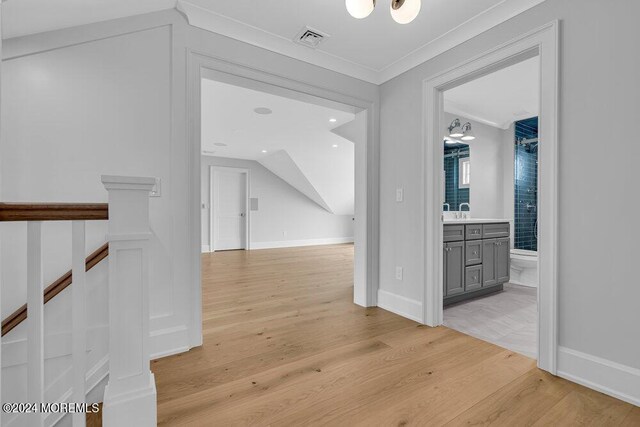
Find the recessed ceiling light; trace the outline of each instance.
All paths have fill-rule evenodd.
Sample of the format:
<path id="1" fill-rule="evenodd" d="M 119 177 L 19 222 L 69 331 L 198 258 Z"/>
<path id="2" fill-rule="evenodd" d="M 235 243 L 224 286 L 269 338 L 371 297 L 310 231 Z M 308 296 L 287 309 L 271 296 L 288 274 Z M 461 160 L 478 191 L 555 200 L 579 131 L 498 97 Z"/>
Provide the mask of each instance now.
<path id="1" fill-rule="evenodd" d="M 262 150 L 262 153 L 267 153 L 267 150 Z"/>
<path id="2" fill-rule="evenodd" d="M 337 148 L 338 146 L 338 144 L 333 144 L 332 146 L 333 148 Z"/>
<path id="3" fill-rule="evenodd" d="M 228 145 L 225 143 L 218 142 L 213 144 L 216 146 L 221 147 L 225 147 Z"/>
<path id="4" fill-rule="evenodd" d="M 333 123 L 337 122 L 337 119 L 333 118 L 331 118 L 330 117 L 329 122 Z"/>
<path id="5" fill-rule="evenodd" d="M 254 109 L 254 112 L 261 115 L 267 115 L 272 114 L 272 110 L 268 108 L 264 107 L 258 107 Z"/>

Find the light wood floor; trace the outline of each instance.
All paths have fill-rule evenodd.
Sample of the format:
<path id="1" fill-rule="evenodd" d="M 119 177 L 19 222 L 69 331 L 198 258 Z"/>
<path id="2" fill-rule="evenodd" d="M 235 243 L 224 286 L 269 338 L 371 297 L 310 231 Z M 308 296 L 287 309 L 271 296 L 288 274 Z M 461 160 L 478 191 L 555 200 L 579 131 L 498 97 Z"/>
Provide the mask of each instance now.
<path id="1" fill-rule="evenodd" d="M 222 252 L 203 256 L 204 345 L 187 353 L 154 361 L 152 365 L 158 389 L 158 421 L 160 425 L 257 426 L 297 426 L 320 425 L 336 426 L 477 425 L 551 425 L 640 426 L 640 409 L 593 391 L 546 374 L 536 369 L 534 360 L 444 327 L 427 328 L 380 309 L 363 309 L 352 304 L 352 245 L 331 246 L 239 252 Z"/>

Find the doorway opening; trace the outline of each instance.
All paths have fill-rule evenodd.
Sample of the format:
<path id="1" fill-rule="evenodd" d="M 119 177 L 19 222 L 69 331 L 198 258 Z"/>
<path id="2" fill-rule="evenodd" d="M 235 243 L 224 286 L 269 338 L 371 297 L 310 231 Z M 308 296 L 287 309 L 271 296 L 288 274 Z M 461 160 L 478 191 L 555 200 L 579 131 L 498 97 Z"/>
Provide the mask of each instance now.
<path id="1" fill-rule="evenodd" d="M 558 22 L 553 22 L 425 81 L 425 168 L 426 172 L 425 265 L 426 282 L 423 302 L 425 323 L 434 326 L 449 323 L 485 339 L 535 358 L 540 368 L 555 374 L 557 347 L 557 176 Z M 513 129 L 501 135 L 491 130 L 500 120 L 487 119 L 486 114 L 495 113 L 499 97 L 524 97 L 525 90 L 537 95 L 532 108 L 512 109 L 507 122 Z M 524 81 L 523 72 L 534 73 L 534 91 L 522 84 L 522 91 L 505 89 L 501 74 L 520 69 L 513 81 Z M 527 232 L 535 242 L 537 259 L 533 264 L 530 254 L 511 250 L 516 242 L 522 245 L 521 232 Z M 464 310 L 487 315 L 483 319 L 489 327 L 480 331 L 476 328 L 478 319 L 463 316 Z M 520 337 L 504 337 L 526 324 L 528 345 L 522 347 Z M 524 281 L 533 281 L 532 277 L 522 273 L 526 269 L 537 272 L 537 288 L 523 287 Z M 503 85 L 482 96 L 482 83 L 493 80 Z M 514 301 L 522 305 L 520 313 L 508 312 Z M 459 183 L 465 177 L 470 184 L 467 188 Z M 468 175 L 454 173 L 464 166 Z M 498 296 L 511 296 L 505 301 L 498 301 Z M 462 305 L 469 298 L 483 298 Z M 526 127 L 527 135 L 515 135 Z M 533 353 L 530 341 L 537 337 Z M 450 317 L 446 313 L 445 306 L 451 306 Z M 452 164 L 447 174 L 446 163 Z"/>
<path id="2" fill-rule="evenodd" d="M 539 75 L 539 57 L 531 58 L 468 82 L 444 92 L 444 115 L 447 126 L 443 131 L 443 201 L 443 325 L 535 359 L 537 355 L 537 297 L 538 279 L 537 234 Z"/>

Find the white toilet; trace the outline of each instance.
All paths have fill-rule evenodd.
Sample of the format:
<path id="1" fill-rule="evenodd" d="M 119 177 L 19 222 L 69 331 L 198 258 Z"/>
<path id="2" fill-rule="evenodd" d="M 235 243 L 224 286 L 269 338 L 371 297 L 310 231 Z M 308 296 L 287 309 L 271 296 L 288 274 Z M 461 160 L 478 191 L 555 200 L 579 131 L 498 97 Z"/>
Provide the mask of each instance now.
<path id="1" fill-rule="evenodd" d="M 512 249 L 510 257 L 511 263 L 511 276 L 510 283 L 531 287 L 538 287 L 538 256 L 536 251 L 516 249 Z"/>

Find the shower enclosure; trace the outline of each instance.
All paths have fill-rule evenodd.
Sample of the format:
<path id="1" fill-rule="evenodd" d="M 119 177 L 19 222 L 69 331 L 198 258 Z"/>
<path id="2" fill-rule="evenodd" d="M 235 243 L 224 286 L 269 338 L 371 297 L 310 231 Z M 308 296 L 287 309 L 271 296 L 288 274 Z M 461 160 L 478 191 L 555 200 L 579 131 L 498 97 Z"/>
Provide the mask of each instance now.
<path id="1" fill-rule="evenodd" d="M 515 122 L 515 171 L 514 175 L 515 185 L 514 227 L 515 231 L 514 244 L 515 249 L 537 251 L 538 233 L 537 215 L 538 191 L 538 117 L 528 119 Z"/>

